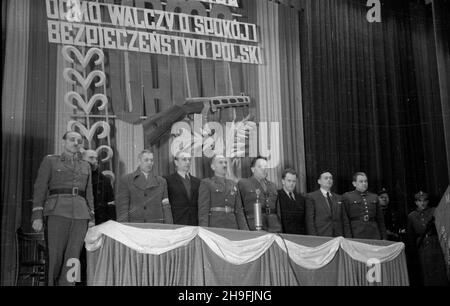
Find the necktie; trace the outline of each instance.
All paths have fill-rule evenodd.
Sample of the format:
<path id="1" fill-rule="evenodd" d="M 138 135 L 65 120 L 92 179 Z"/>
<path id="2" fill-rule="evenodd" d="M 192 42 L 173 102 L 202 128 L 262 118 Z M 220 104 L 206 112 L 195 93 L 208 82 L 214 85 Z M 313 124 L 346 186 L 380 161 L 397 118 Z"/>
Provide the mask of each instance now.
<path id="1" fill-rule="evenodd" d="M 329 192 L 327 192 L 327 201 L 330 208 L 331 218 L 333 221 L 333 208 L 332 203 L 331 196 Z M 335 230 L 333 225 L 332 230 L 332 235 L 335 236 Z"/>
<path id="2" fill-rule="evenodd" d="M 188 174 L 186 174 L 184 178 L 184 183 L 183 181 L 186 191 L 186 192 L 188 196 L 189 201 L 191 198 L 191 187 L 190 178 Z"/>
<path id="3" fill-rule="evenodd" d="M 329 192 L 327 192 L 327 202 L 329 206 L 331 213 L 332 216 L 333 214 L 332 203 L 331 196 Z"/>
<path id="4" fill-rule="evenodd" d="M 292 192 L 288 194 L 290 195 L 289 196 L 292 201 L 296 201 L 295 200 Z"/>

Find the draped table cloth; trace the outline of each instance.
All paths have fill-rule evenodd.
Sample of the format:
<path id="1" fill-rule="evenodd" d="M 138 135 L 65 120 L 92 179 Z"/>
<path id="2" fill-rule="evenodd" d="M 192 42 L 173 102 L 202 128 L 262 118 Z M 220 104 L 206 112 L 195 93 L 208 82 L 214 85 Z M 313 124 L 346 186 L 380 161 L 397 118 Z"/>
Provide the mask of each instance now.
<path id="1" fill-rule="evenodd" d="M 87 252 L 88 268 L 88 285 L 127 286 L 267 286 L 356 285 L 361 286 L 372 285 L 405 286 L 409 285 L 404 248 L 404 244 L 385 241 L 346 239 L 342 237 L 334 238 L 251 232 L 212 228 L 190 227 L 156 224 L 122 224 L 111 221 L 89 229 L 85 240 Z"/>

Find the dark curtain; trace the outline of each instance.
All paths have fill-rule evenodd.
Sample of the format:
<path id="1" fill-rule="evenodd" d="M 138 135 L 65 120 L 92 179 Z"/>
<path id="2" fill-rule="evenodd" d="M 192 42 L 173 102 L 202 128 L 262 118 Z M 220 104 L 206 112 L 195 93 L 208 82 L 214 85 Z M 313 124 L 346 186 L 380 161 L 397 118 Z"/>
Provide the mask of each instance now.
<path id="1" fill-rule="evenodd" d="M 26 6 L 27 11 L 25 16 L 24 4 L 15 6 L 12 10 L 8 10 L 8 18 L 15 17 L 26 21 L 27 28 L 15 27 L 16 36 L 27 34 L 27 46 L 19 45 L 15 42 L 5 48 L 16 48 L 16 54 L 23 54 L 26 47 L 26 54 L 19 62 L 15 62 L 17 56 L 10 53 L 4 62 L 17 66 L 14 71 L 4 75 L 3 86 L 8 86 L 7 90 L 14 93 L 6 97 L 9 101 L 2 101 L 2 109 L 13 102 L 16 106 L 23 104 L 20 109 L 15 109 L 8 117 L 8 122 L 2 125 L 2 142 L 3 146 L 2 155 L 2 239 L 1 244 L 2 250 L 1 267 L 2 285 L 10 285 L 14 284 L 16 269 L 16 248 L 15 237 L 16 229 L 22 226 L 25 231 L 31 231 L 30 223 L 32 190 L 40 163 L 45 155 L 52 154 L 54 149 L 55 97 L 55 90 L 57 73 L 56 68 L 56 45 L 48 44 L 47 26 L 45 6 L 43 1 L 27 1 Z M 9 84 L 16 79 L 23 79 L 24 86 L 20 84 Z M 12 1 L 8 1 L 8 8 Z M 15 75 L 21 73 L 20 78 Z"/>
<path id="2" fill-rule="evenodd" d="M 390 190 L 392 206 L 399 209 L 403 218 L 414 208 L 413 195 L 421 189 L 438 198 L 443 194 L 449 182 L 439 86 L 433 36 L 433 23 L 430 6 L 419 1 L 382 1 L 382 23 L 369 23 L 365 17 L 369 9 L 364 1 L 305 0 L 300 2 L 303 9 L 301 16 L 300 34 L 306 161 L 308 190 L 317 189 L 317 172 L 326 169 L 332 172 L 335 178 L 335 189 L 339 194 L 353 189 L 350 178 L 355 171 L 366 171 L 369 178 L 369 189 L 375 192 L 382 187 Z"/>
<path id="3" fill-rule="evenodd" d="M 448 172 L 450 176 L 450 19 L 448 18 L 450 14 L 450 0 L 435 0 L 432 2 L 433 12 L 433 20 L 437 62 L 438 70 L 440 93 L 443 113 L 443 117 L 447 152 Z"/>
<path id="4" fill-rule="evenodd" d="M 5 64 L 3 73 L 2 92 L 2 145 L 1 190 L 0 219 L 1 228 L 0 235 L 0 241 L 1 251 L 0 256 L 1 270 L 0 274 L 1 280 L 0 285 L 13 285 L 15 280 L 16 243 L 15 232 L 20 225 L 22 194 L 23 145 L 24 123 L 24 110 L 26 106 L 27 74 L 27 66 L 29 38 L 28 31 L 29 26 L 28 19 L 30 10 L 29 3 L 23 0 L 10 1 L 2 1 L 2 7 L 8 17 L 2 30 L 3 38 L 8 45 L 5 45 Z"/>
<path id="5" fill-rule="evenodd" d="M 297 183 L 297 187 L 298 191 L 304 193 L 306 190 L 306 180 L 305 157 L 303 119 L 302 96 L 302 80 L 300 67 L 301 63 L 300 42 L 299 11 L 287 4 L 279 5 L 279 19 L 280 23 L 279 27 L 280 35 L 280 72 L 281 93 L 283 132 L 283 137 L 284 153 L 283 160 L 285 168 L 292 168 L 297 171 L 299 179 Z"/>
<path id="6" fill-rule="evenodd" d="M 7 18 L 8 1 L 2 1 L 1 6 L 2 26 L 2 33 L 1 60 L 1 64 L 2 78 L 1 80 L 3 84 L 4 72 L 5 54 L 6 38 Z"/>
<path id="7" fill-rule="evenodd" d="M 46 8 L 41 1 L 30 1 L 30 11 L 33 12 L 30 16 L 30 41 L 28 67 L 28 87 L 26 101 L 25 132 L 24 139 L 24 155 L 23 160 L 24 164 L 23 173 L 24 177 L 23 188 L 23 212 L 22 214 L 23 226 L 25 230 L 31 230 L 30 217 L 31 219 L 31 202 L 33 194 L 33 187 L 40 164 L 44 157 L 49 154 L 54 154 L 55 134 L 56 77 L 62 77 L 62 71 L 57 71 L 57 45 L 48 43 L 47 25 Z"/>

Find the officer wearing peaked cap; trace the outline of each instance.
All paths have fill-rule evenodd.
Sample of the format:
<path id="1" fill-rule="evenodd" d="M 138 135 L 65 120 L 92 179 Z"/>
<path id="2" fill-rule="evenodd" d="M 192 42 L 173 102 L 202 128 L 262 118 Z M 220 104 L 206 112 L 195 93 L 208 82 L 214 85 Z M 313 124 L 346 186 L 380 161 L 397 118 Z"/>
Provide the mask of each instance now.
<path id="1" fill-rule="evenodd" d="M 203 179 L 200 184 L 199 190 L 198 209 L 199 226 L 208 227 L 224 228 L 245 230 L 249 229 L 244 213 L 243 207 L 237 186 L 232 180 L 226 179 L 227 167 L 227 160 L 222 156 L 218 155 L 213 158 L 211 165 L 215 175 L 211 178 Z"/>
<path id="2" fill-rule="evenodd" d="M 412 256 L 418 258 L 420 270 L 420 278 L 422 285 L 429 286 L 444 286 L 449 285 L 448 279 L 446 273 L 446 269 L 444 257 L 440 244 L 436 228 L 434 214 L 436 209 L 428 207 L 428 194 L 420 190 L 415 196 L 415 202 L 417 209 L 408 215 L 408 227 L 407 231 L 408 235 L 409 245 L 414 250 Z"/>
<path id="3" fill-rule="evenodd" d="M 377 195 L 367 191 L 368 185 L 367 174 L 360 172 L 353 175 L 353 183 L 355 190 L 344 194 L 343 196 L 345 213 L 346 213 L 349 220 L 345 219 L 344 227 L 348 227 L 350 231 L 346 230 L 346 232 L 350 232 L 352 238 L 363 239 L 387 240 L 387 235 L 382 211 L 379 204 Z"/>
<path id="4" fill-rule="evenodd" d="M 76 132 L 67 132 L 63 137 L 64 152 L 60 155 L 52 155 L 46 156 L 40 166 L 34 187 L 33 203 L 32 226 L 35 231 L 41 231 L 45 226 L 45 233 L 48 251 L 48 285 L 73 285 L 77 279 L 68 279 L 67 274 L 69 268 L 67 264 L 70 259 L 78 259 L 83 245 L 88 226 L 94 226 L 94 212 L 90 165 L 81 158 L 80 149 L 82 142 L 82 136 Z"/>

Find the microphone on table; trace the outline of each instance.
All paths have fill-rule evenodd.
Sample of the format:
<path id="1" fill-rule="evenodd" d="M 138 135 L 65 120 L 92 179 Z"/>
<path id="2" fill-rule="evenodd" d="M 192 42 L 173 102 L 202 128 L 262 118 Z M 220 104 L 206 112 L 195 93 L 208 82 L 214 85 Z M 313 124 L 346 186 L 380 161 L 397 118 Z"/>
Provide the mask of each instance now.
<path id="1" fill-rule="evenodd" d="M 261 231 L 263 227 L 262 220 L 262 207 L 260 202 L 259 201 L 259 197 L 261 192 L 260 189 L 256 189 L 255 191 L 256 195 L 257 196 L 256 201 L 254 204 L 254 215 L 255 227 L 256 231 Z"/>

